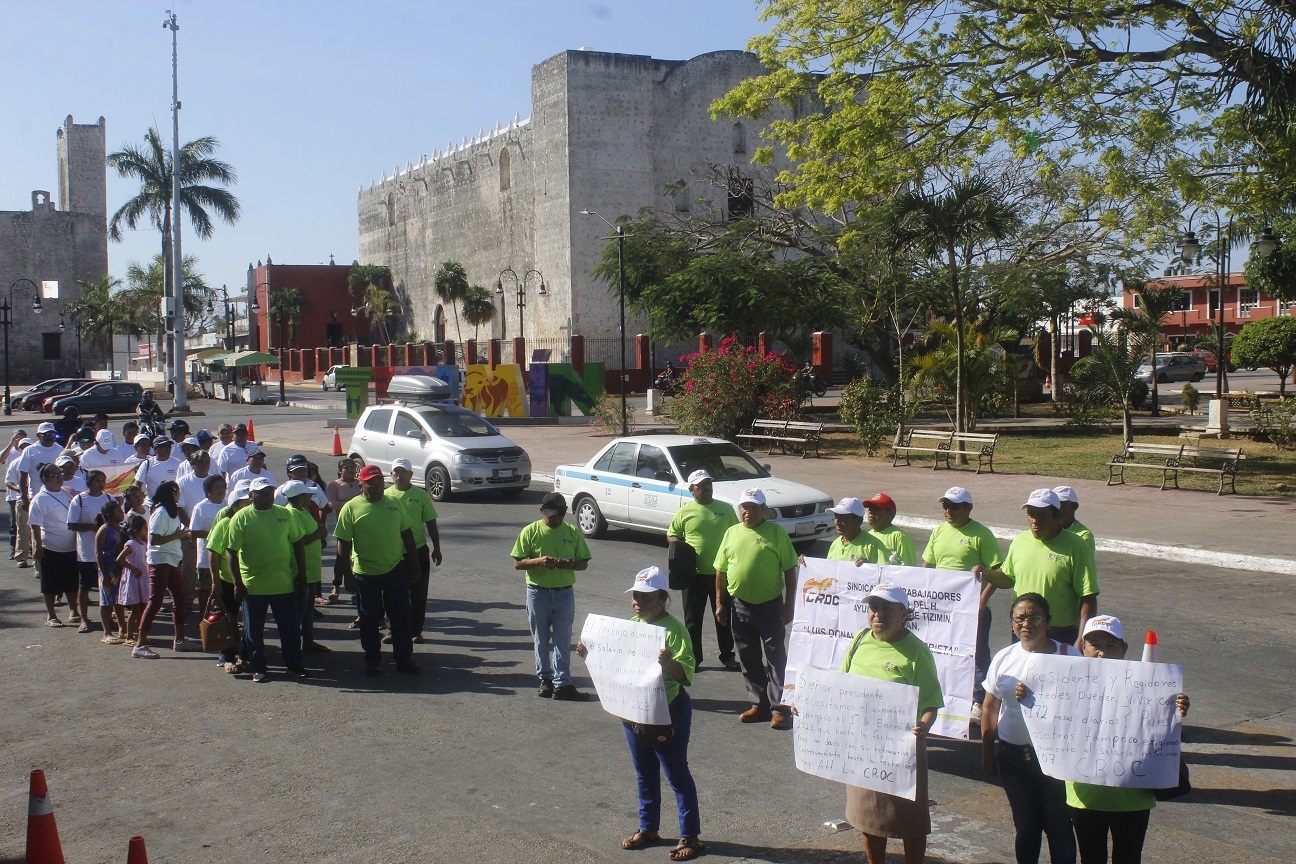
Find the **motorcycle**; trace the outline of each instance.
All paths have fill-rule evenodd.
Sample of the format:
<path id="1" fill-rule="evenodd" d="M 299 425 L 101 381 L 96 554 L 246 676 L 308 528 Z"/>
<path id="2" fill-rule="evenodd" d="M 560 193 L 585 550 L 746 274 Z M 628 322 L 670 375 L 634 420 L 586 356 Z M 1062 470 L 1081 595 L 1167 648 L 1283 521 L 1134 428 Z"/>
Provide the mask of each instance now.
<path id="1" fill-rule="evenodd" d="M 817 397 L 825 397 L 827 390 L 827 383 L 812 365 L 808 363 L 795 373 L 794 378 L 803 389 Z"/>
<path id="2" fill-rule="evenodd" d="M 679 390 L 679 384 L 672 370 L 666 370 L 659 374 L 654 381 L 654 389 L 660 391 L 664 396 L 668 397 L 676 395 Z"/>

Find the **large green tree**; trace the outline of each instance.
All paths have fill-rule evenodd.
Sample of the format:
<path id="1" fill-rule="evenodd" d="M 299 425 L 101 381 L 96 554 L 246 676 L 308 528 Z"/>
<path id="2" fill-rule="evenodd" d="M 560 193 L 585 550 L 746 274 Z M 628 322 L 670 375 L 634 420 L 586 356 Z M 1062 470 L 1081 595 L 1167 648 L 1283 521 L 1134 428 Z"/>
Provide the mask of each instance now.
<path id="1" fill-rule="evenodd" d="M 492 295 L 488 289 L 480 285 L 472 285 L 468 289 L 462 301 L 463 315 L 465 321 L 474 327 L 474 342 L 478 339 L 480 325 L 489 323 L 494 317 L 497 311 Z"/>
<path id="2" fill-rule="evenodd" d="M 1267 367 L 1274 371 L 1280 378 L 1280 397 L 1285 399 L 1285 387 L 1287 378 L 1296 366 L 1296 319 L 1288 316 L 1279 316 L 1255 320 L 1246 324 L 1233 340 L 1231 351 L 1232 362 L 1243 367 Z"/>
<path id="3" fill-rule="evenodd" d="M 312 307 L 305 291 L 287 286 L 277 286 L 271 289 L 269 301 L 269 315 L 271 319 L 282 323 L 286 330 L 287 341 L 296 343 L 296 329 L 300 324 L 303 312 Z"/>
<path id="4" fill-rule="evenodd" d="M 718 113 L 771 119 L 764 136 L 787 152 L 793 166 L 782 173 L 786 200 L 829 212 L 848 210 L 926 179 L 933 166 L 966 166 L 980 155 L 998 152 L 1026 161 L 1043 177 L 1073 171 L 1078 179 L 1072 211 L 1141 237 L 1175 224 L 1183 201 L 1219 200 L 1242 212 L 1275 211 L 1296 198 L 1296 9 L 1281 0 L 1149 0 L 1137 3 L 1043 0 L 1026 5 L 998 0 L 766 0 L 762 14 L 772 30 L 748 43 L 769 72 L 746 80 L 715 104 Z M 769 162 L 774 149 L 761 148 L 755 158 Z"/>
<path id="5" fill-rule="evenodd" d="M 114 359 L 112 348 L 114 300 L 114 293 L 121 285 L 121 280 L 105 275 L 96 282 L 77 280 L 81 291 L 80 296 L 64 306 L 64 311 L 79 320 L 82 336 L 92 344 L 106 349 L 107 368 L 112 372 Z"/>

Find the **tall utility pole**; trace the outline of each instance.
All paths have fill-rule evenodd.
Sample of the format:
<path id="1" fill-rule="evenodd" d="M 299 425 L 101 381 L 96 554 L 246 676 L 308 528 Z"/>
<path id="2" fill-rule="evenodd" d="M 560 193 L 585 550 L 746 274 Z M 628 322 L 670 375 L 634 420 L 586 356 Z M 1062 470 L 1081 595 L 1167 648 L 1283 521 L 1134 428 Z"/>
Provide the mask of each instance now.
<path id="1" fill-rule="evenodd" d="M 171 251 L 172 257 L 173 297 L 172 320 L 172 376 L 174 392 L 174 409 L 187 410 L 187 383 L 185 372 L 184 282 L 182 265 L 180 219 L 181 214 L 180 147 L 178 115 L 181 105 L 178 95 L 178 25 L 176 16 L 171 10 L 167 10 L 167 17 L 164 21 L 164 28 L 171 30 L 172 40 L 173 89 L 172 115 L 173 119 Z"/>

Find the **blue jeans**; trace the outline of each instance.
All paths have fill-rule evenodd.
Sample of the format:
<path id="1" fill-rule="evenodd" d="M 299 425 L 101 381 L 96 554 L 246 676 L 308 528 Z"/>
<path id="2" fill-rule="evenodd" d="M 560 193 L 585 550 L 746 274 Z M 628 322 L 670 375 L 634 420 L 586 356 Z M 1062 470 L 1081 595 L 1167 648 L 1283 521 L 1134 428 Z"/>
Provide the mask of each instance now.
<path id="1" fill-rule="evenodd" d="M 379 627 L 382 616 L 386 614 L 392 637 L 392 646 L 395 662 L 399 665 L 411 662 L 413 652 L 410 625 L 410 582 L 406 563 L 403 559 L 393 570 L 381 575 L 356 575 L 361 642 L 367 668 L 378 668 L 381 663 L 381 637 Z"/>
<path id="2" fill-rule="evenodd" d="M 701 832 L 697 790 L 687 762 L 687 752 L 691 729 L 691 700 L 683 687 L 670 707 L 676 731 L 671 741 L 663 747 L 655 748 L 638 740 L 627 724 L 624 729 L 637 777 L 639 801 L 639 830 L 656 833 L 659 829 L 661 802 L 660 768 L 664 768 L 667 779 L 676 796 L 680 836 L 685 837 L 698 837 Z"/>
<path id="3" fill-rule="evenodd" d="M 297 592 L 283 594 L 265 595 L 247 595 L 243 605 L 244 639 L 253 672 L 267 672 L 267 664 L 264 633 L 267 610 L 272 611 L 279 634 L 283 660 L 286 667 L 290 669 L 302 666 L 302 660 Z"/>
<path id="4" fill-rule="evenodd" d="M 1041 833 L 1047 835 L 1051 864 L 1075 864 L 1077 853 L 1076 841 L 1071 822 L 1071 813 L 1066 803 L 1065 782 L 1044 775 L 1032 747 L 996 741 L 995 756 L 999 775 L 1009 802 L 1015 827 L 1015 851 L 1017 864 L 1037 864 L 1041 848 Z"/>
<path id="5" fill-rule="evenodd" d="M 537 676 L 543 681 L 552 681 L 557 687 L 573 684 L 570 671 L 571 633 L 575 614 L 574 591 L 572 587 L 553 589 L 527 585 L 527 608 L 529 625 L 533 638 Z"/>
<path id="6" fill-rule="evenodd" d="M 992 611 L 988 606 L 980 610 L 978 618 L 978 628 L 976 640 L 974 660 L 975 667 L 974 702 L 979 704 L 984 702 L 985 692 L 983 684 L 992 655 L 990 649 L 989 640 L 992 624 Z"/>

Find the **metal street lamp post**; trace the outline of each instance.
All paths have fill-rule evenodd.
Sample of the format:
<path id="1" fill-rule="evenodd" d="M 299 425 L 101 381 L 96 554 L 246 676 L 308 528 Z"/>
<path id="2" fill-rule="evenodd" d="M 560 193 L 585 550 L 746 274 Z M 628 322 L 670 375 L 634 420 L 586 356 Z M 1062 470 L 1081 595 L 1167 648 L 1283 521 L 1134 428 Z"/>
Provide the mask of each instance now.
<path id="1" fill-rule="evenodd" d="M 525 337 L 524 318 L 526 305 L 525 294 L 528 279 L 533 275 L 539 278 L 540 282 L 537 294 L 541 297 L 547 296 L 547 287 L 542 273 L 535 269 L 529 269 L 519 278 L 518 274 L 511 268 L 506 267 L 500 274 L 496 286 L 496 295 L 503 297 L 505 292 L 501 281 L 506 275 L 511 279 L 515 289 L 516 299 L 516 306 L 519 316 L 519 336 Z M 514 362 L 519 362 L 518 358 L 514 358 Z"/>
<path id="2" fill-rule="evenodd" d="M 1231 214 L 1225 224 L 1217 210 L 1214 214 L 1217 251 L 1215 255 L 1216 283 L 1218 292 L 1217 315 L 1216 400 L 1220 400 L 1227 389 L 1227 361 L 1225 338 L 1225 316 L 1226 280 L 1229 274 L 1233 228 L 1233 218 Z M 1181 238 L 1181 257 L 1186 260 L 1197 259 L 1201 252 L 1201 246 L 1192 229 L 1192 219 L 1196 212 L 1190 215 L 1188 227 Z"/>
<path id="3" fill-rule="evenodd" d="M 80 316 L 74 313 L 68 313 L 74 324 L 77 340 L 77 377 L 81 378 L 85 378 L 82 360 L 82 334 Z M 66 327 L 64 319 L 64 313 L 60 313 L 60 318 L 59 327 L 60 333 L 65 332 Z"/>
<path id="4" fill-rule="evenodd" d="M 286 342 L 286 316 L 284 308 L 279 308 L 279 324 L 280 346 L 279 353 L 279 400 L 275 407 L 287 407 L 288 403 L 286 399 L 285 388 Z"/>
<path id="5" fill-rule="evenodd" d="M 32 280 L 25 278 L 19 278 L 12 283 L 3 302 L 0 302 L 0 324 L 3 328 L 4 356 L 4 398 L 3 413 L 6 417 L 12 414 L 10 384 L 8 332 L 12 322 L 13 298 L 14 289 L 21 285 L 29 286 L 33 294 L 32 311 L 38 315 L 43 309 L 39 287 Z"/>
<path id="6" fill-rule="evenodd" d="M 594 215 L 615 231 L 615 239 L 617 240 L 618 264 L 619 325 L 620 331 L 620 362 L 621 436 L 628 436 L 628 415 L 627 402 L 625 297 L 624 242 L 625 236 L 622 224 L 614 225 L 596 211 L 586 209 L 579 212 L 583 215 Z"/>

